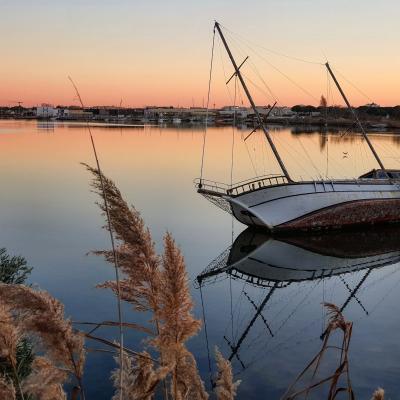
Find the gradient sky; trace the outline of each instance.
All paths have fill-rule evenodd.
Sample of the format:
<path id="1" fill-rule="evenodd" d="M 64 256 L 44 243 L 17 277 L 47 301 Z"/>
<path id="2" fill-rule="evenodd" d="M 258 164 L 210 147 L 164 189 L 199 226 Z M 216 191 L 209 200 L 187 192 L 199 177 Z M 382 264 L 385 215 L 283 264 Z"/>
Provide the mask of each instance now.
<path id="1" fill-rule="evenodd" d="M 0 79 L 1 83 L 0 104 L 12 105 L 12 101 L 24 101 L 24 105 L 34 105 L 44 102 L 56 104 L 75 104 L 76 100 L 67 76 L 71 75 L 76 82 L 87 105 L 119 105 L 121 97 L 125 106 L 163 105 L 200 106 L 206 96 L 213 20 L 216 19 L 240 37 L 244 37 L 253 43 L 252 48 L 265 58 L 259 58 L 249 50 L 232 45 L 238 60 L 248 54 L 281 104 L 315 104 L 321 95 L 326 93 L 326 72 L 322 66 L 303 63 L 275 55 L 256 46 L 260 45 L 302 59 L 324 62 L 327 57 L 332 65 L 368 96 L 363 96 L 346 83 L 345 87 L 353 104 L 364 104 L 372 100 L 382 105 L 400 104 L 400 30 L 398 25 L 400 16 L 400 2 L 393 0 L 374 1 L 370 0 L 262 0 L 257 1 L 217 0 L 188 1 L 68 0 L 0 0 L 0 28 L 1 46 Z M 224 81 L 220 50 L 217 42 L 211 101 L 219 105 L 231 103 Z M 291 83 L 267 63 L 265 59 L 310 92 L 310 96 Z M 257 103 L 265 104 L 273 100 L 252 86 Z M 248 64 L 243 69 L 244 73 L 253 80 L 257 77 Z M 232 69 L 223 53 L 225 74 L 230 75 Z"/>

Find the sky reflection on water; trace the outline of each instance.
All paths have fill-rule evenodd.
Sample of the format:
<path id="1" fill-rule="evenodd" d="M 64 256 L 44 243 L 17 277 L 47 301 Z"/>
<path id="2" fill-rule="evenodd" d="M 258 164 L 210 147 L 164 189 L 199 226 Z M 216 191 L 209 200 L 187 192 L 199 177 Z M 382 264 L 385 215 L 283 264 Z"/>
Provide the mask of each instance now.
<path id="1" fill-rule="evenodd" d="M 66 312 L 75 321 L 97 321 L 115 319 L 116 311 L 115 299 L 108 291 L 94 288 L 96 284 L 113 278 L 113 270 L 100 259 L 88 254 L 89 250 L 107 248 L 109 244 L 107 234 L 100 229 L 104 222 L 95 204 L 96 198 L 89 188 L 90 177 L 80 162 L 94 164 L 87 132 L 84 126 L 77 124 L 49 124 L 21 121 L 0 121 L 0 165 L 2 188 L 0 192 L 0 246 L 8 249 L 9 253 L 23 255 L 33 267 L 31 282 L 48 291 L 65 304 Z M 148 127 L 111 128 L 95 127 L 93 131 L 104 172 L 116 182 L 127 200 L 140 210 L 154 237 L 157 249 L 161 251 L 163 235 L 167 229 L 173 233 L 185 256 L 190 277 L 193 281 L 215 257 L 232 244 L 232 218 L 213 206 L 195 192 L 193 181 L 199 174 L 203 131 L 199 128 L 170 128 Z M 366 273 L 364 269 L 340 277 L 294 282 L 276 291 L 264 309 L 263 315 L 273 333 L 273 338 L 262 319 L 257 318 L 240 349 L 240 356 L 246 368 L 234 357 L 233 362 L 235 372 L 242 381 L 238 397 L 249 399 L 278 398 L 320 347 L 324 319 L 321 302 L 328 300 L 342 306 L 349 295 L 348 287 L 354 289 Z M 346 317 L 355 322 L 350 355 L 353 386 L 359 398 L 369 398 L 376 387 L 383 385 L 392 399 L 399 398 L 400 352 L 398 333 L 400 326 L 398 311 L 400 273 L 396 263 L 373 270 L 345 309 Z M 375 166 L 360 136 L 306 132 L 285 128 L 271 130 L 292 175 L 298 179 L 315 178 L 319 176 L 356 176 Z M 254 307 L 244 293 L 258 306 L 270 289 L 249 284 L 225 274 L 224 278 L 203 287 L 203 293 L 210 348 L 217 344 L 227 357 L 231 349 L 224 336 L 235 344 L 254 315 Z M 243 129 L 235 132 L 235 167 L 233 173 L 235 181 L 250 177 L 256 173 L 273 173 L 278 171 L 262 136 L 257 134 L 246 147 L 240 139 L 250 131 Z M 210 129 L 207 135 L 205 169 L 205 178 L 229 182 L 232 127 Z M 109 355 L 90 353 L 85 378 L 89 389 L 89 398 L 110 399 L 112 390 L 108 372 L 115 366 Z M 373 141 L 388 167 L 398 168 L 399 140 L 391 134 L 373 135 Z M 197 358 L 204 380 L 208 383 L 208 360 L 203 331 L 188 344 Z M 195 313 L 198 318 L 202 317 L 200 293 L 193 282 L 192 291 L 196 304 Z M 140 322 L 146 318 L 125 307 L 126 320 Z M 129 332 L 126 344 L 135 348 L 143 335 Z M 234 222 L 234 239 L 245 229 L 244 225 Z M 100 333 L 107 337 L 113 337 L 113 328 L 107 328 Z M 394 231 L 382 233 L 393 240 L 400 236 Z M 344 152 L 350 153 L 350 158 L 344 158 Z M 332 160 L 326 164 L 327 154 Z"/>

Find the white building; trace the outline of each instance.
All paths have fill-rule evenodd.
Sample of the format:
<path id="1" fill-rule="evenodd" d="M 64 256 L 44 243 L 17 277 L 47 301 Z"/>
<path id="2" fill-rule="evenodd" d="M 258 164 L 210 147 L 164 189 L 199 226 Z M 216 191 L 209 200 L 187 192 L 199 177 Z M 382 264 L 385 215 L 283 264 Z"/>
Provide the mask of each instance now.
<path id="1" fill-rule="evenodd" d="M 58 109 L 48 104 L 41 104 L 43 105 L 37 107 L 36 110 L 36 116 L 39 118 L 54 118 L 58 116 Z"/>

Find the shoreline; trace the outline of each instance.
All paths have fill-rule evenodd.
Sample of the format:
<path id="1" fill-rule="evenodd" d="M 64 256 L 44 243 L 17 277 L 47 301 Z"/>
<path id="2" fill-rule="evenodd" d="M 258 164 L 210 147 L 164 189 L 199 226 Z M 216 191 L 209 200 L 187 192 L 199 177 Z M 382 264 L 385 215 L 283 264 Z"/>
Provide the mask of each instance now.
<path id="1" fill-rule="evenodd" d="M 30 117 L 12 117 L 0 116 L 0 120 L 25 121 L 35 121 L 45 123 L 68 123 L 78 126 L 85 125 L 88 123 L 92 126 L 117 127 L 138 128 L 147 126 L 160 127 L 180 127 L 185 128 L 190 127 L 203 128 L 206 122 L 202 121 L 183 121 L 179 123 L 175 123 L 167 120 L 160 123 L 155 120 L 144 121 L 139 119 L 90 119 L 91 120 L 77 119 L 39 118 L 34 116 Z M 272 127 L 296 127 L 310 130 L 310 134 L 315 129 L 326 131 L 332 131 L 344 129 L 357 133 L 359 130 L 354 121 L 345 119 L 328 120 L 302 117 L 304 118 L 270 118 L 264 123 Z M 373 133 L 386 132 L 400 133 L 400 121 L 388 121 L 384 123 L 377 121 L 367 120 L 362 122 L 365 128 Z M 253 128 L 257 126 L 256 121 L 249 119 L 236 121 L 236 127 L 240 129 Z M 217 120 L 208 122 L 207 127 L 224 127 L 233 126 L 233 120 Z"/>

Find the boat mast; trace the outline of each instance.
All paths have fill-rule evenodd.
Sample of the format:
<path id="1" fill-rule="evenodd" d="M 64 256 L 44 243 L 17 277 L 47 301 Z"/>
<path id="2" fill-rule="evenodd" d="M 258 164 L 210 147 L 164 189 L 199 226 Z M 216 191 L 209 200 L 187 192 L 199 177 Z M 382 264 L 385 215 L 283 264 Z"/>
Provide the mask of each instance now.
<path id="1" fill-rule="evenodd" d="M 222 32 L 219 23 L 215 21 L 215 26 L 220 36 L 226 50 L 235 70 L 235 73 L 238 77 L 249 101 L 254 112 L 257 118 L 259 124 L 263 131 L 276 158 L 283 173 L 288 180 L 292 181 L 286 168 L 274 144 L 270 135 L 263 122 L 263 120 L 256 107 L 251 95 L 249 91 L 233 56 Z"/>
<path id="2" fill-rule="evenodd" d="M 364 128 L 355 111 L 351 106 L 347 98 L 335 76 L 328 62 L 326 62 L 325 65 L 334 82 L 337 87 L 347 106 L 350 110 L 356 122 L 360 128 L 365 139 L 368 145 L 380 167 L 386 174 L 389 177 L 383 164 L 375 149 L 370 141 Z"/>

